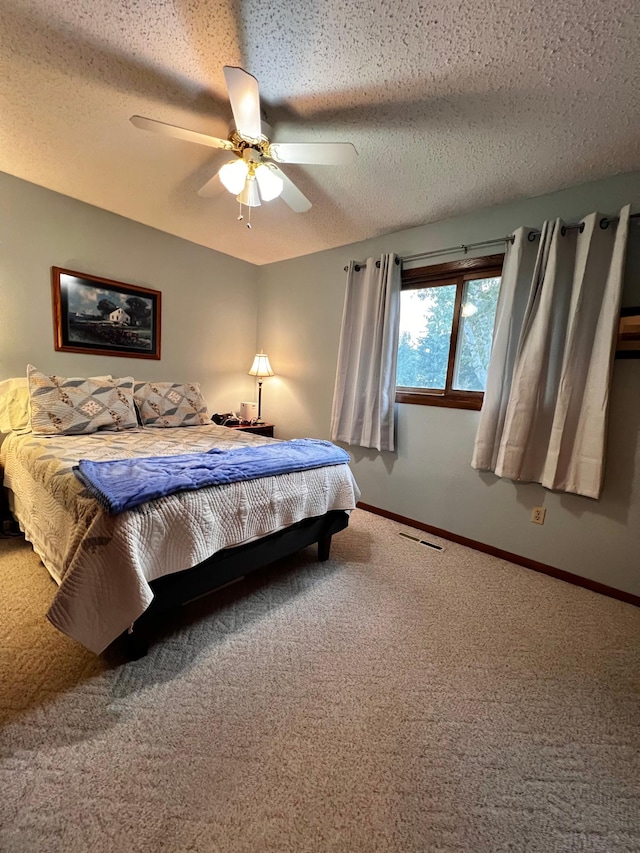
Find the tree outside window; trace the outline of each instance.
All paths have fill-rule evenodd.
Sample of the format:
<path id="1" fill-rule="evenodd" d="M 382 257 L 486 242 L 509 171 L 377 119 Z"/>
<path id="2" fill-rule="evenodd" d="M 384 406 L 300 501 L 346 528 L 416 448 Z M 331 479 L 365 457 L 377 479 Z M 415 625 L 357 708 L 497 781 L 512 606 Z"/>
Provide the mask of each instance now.
<path id="1" fill-rule="evenodd" d="M 503 255 L 450 263 L 403 272 L 397 375 L 397 402 L 404 402 L 480 409 L 485 387 L 498 297 Z"/>

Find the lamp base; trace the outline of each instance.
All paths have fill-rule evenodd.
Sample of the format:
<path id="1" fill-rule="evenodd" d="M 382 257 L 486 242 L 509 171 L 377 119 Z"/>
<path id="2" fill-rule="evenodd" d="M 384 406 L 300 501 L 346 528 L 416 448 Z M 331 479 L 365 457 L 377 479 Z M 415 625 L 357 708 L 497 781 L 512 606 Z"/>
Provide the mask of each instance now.
<path id="1" fill-rule="evenodd" d="M 259 378 L 258 383 L 258 409 L 257 418 L 255 421 L 255 425 L 260 425 L 265 424 L 261 417 L 261 409 L 262 387 L 262 383 L 263 379 Z"/>

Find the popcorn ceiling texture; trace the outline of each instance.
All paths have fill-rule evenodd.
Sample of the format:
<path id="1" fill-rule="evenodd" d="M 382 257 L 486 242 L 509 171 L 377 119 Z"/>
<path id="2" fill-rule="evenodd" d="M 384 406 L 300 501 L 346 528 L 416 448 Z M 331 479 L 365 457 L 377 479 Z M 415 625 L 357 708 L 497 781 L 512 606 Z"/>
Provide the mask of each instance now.
<path id="1" fill-rule="evenodd" d="M 364 2 L 299 3 L 292 0 L 178 0 L 171 2 L 97 0 L 0 0 L 0 170 L 220 251 L 261 264 L 337 246 L 516 199 L 640 168 L 640 100 L 637 95 L 637 57 L 640 50 L 640 13 L 634 0 L 605 5 L 599 0 L 524 3 L 511 0 Z M 127 120 L 134 113 L 224 137 L 231 117 L 222 74 L 223 64 L 240 65 L 258 77 L 266 116 L 278 141 L 352 141 L 360 155 L 355 167 L 289 166 L 287 172 L 314 204 L 308 214 L 295 214 L 279 199 L 253 211 L 251 233 L 237 219 L 237 204 L 228 193 L 204 200 L 195 194 L 229 156 L 203 147 L 138 131 Z"/>

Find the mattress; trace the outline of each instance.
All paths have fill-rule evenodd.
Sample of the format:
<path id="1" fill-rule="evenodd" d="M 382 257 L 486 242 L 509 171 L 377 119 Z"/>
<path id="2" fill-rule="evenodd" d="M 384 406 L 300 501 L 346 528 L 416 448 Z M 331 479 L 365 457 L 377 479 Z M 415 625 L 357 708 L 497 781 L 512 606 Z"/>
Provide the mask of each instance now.
<path id="1" fill-rule="evenodd" d="M 220 550 L 253 541 L 308 518 L 322 515 L 330 510 L 353 510 L 360 494 L 348 465 L 339 465 L 187 491 L 159 498 L 117 515 L 109 515 L 86 491 L 71 469 L 81 459 L 102 460 L 201 452 L 216 447 L 229 450 L 242 445 L 270 443 L 275 440 L 212 425 L 167 429 L 140 429 L 75 436 L 8 435 L 0 450 L 5 482 L 17 522 L 59 587 L 47 615 L 54 626 L 98 654 L 145 612 L 154 597 L 149 581 L 197 565 Z"/>

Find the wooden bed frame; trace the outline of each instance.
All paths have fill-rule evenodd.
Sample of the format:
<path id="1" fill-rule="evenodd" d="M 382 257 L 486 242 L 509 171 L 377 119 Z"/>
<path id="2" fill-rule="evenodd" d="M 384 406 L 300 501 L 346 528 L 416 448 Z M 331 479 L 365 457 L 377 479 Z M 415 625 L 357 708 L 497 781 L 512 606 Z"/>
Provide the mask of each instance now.
<path id="1" fill-rule="evenodd" d="M 306 519 L 268 536 L 240 546 L 222 550 L 195 567 L 158 578 L 150 583 L 155 596 L 150 606 L 134 624 L 132 630 L 122 635 L 119 641 L 128 659 L 138 659 L 148 652 L 149 636 L 159 616 L 205 594 L 212 593 L 231 582 L 296 552 L 303 548 L 317 543 L 319 561 L 325 561 L 329 558 L 332 535 L 348 527 L 349 515 L 346 511 L 334 510 L 322 516 Z"/>

